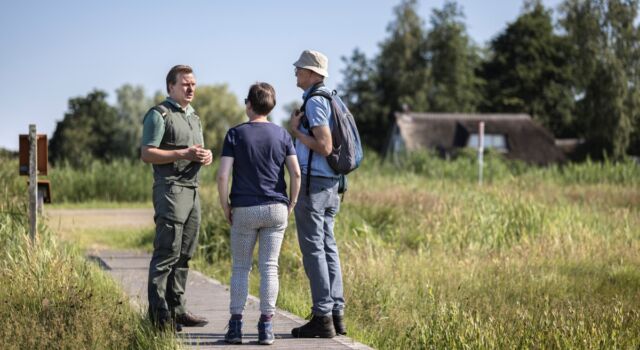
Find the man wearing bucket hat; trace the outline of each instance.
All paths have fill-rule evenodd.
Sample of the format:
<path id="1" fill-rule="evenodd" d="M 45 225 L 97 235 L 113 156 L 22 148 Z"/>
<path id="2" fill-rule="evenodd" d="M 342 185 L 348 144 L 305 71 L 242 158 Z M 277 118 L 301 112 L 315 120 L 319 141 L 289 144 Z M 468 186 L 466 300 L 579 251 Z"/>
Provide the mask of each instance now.
<path id="1" fill-rule="evenodd" d="M 294 209 L 299 243 L 302 254 L 305 271 L 309 279 L 313 305 L 311 320 L 305 325 L 292 329 L 292 336 L 308 338 L 317 337 L 331 338 L 338 334 L 346 334 L 344 323 L 344 305 L 342 275 L 338 250 L 333 230 L 335 218 L 339 210 L 340 200 L 338 192 L 339 176 L 328 164 L 325 157 L 332 152 L 331 125 L 332 127 L 330 99 L 312 94 L 318 90 L 331 93 L 324 85 L 324 81 L 328 76 L 328 58 L 318 51 L 305 50 L 294 64 L 297 86 L 303 90 L 304 104 L 300 111 L 292 113 L 290 124 L 292 134 L 296 139 L 296 149 L 302 174 L 302 190 L 299 195 L 298 203 Z"/>

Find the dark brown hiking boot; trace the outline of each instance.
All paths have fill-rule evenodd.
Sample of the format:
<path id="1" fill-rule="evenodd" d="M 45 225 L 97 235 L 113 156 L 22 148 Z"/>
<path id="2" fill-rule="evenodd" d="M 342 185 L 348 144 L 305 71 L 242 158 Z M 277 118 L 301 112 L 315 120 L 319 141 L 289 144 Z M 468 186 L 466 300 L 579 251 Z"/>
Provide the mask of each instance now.
<path id="1" fill-rule="evenodd" d="M 337 335 L 345 335 L 347 334 L 346 327 L 344 321 L 344 315 L 334 314 L 332 316 L 334 328 Z"/>
<path id="2" fill-rule="evenodd" d="M 182 332 L 182 326 L 176 323 L 175 320 L 170 317 L 170 313 L 167 311 L 161 311 L 157 315 L 151 318 L 152 323 L 158 331 L 167 331 Z"/>
<path id="3" fill-rule="evenodd" d="M 205 326 L 209 322 L 205 317 L 197 316 L 187 311 L 185 314 L 176 315 L 175 319 L 176 323 L 181 325 L 184 327 L 201 327 Z"/>
<path id="4" fill-rule="evenodd" d="M 181 332 L 182 330 L 182 325 L 174 322 L 174 321 L 170 319 L 168 320 L 160 320 L 158 324 L 157 329 L 163 331 L 170 331 Z"/>
<path id="5" fill-rule="evenodd" d="M 331 316 L 320 316 L 314 315 L 310 321 L 301 327 L 293 328 L 291 332 L 292 336 L 298 338 L 333 338 L 336 334 Z"/>

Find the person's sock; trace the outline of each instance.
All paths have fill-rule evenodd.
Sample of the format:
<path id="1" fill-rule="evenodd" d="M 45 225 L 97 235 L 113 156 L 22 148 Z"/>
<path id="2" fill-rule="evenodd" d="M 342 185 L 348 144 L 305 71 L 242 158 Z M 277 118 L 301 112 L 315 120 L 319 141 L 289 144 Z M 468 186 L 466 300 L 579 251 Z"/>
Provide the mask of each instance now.
<path id="1" fill-rule="evenodd" d="M 232 314 L 231 316 L 231 320 L 242 320 L 243 315 L 241 314 Z"/>
<path id="2" fill-rule="evenodd" d="M 273 316 L 273 314 L 269 315 L 261 314 L 260 319 L 259 321 L 262 322 L 270 322 Z"/>

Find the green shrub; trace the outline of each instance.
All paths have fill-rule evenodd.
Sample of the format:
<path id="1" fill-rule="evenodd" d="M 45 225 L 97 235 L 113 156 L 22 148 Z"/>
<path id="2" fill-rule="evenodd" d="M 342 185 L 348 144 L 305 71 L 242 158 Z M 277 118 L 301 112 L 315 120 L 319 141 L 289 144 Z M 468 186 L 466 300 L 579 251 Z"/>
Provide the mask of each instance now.
<path id="1" fill-rule="evenodd" d="M 570 163 L 563 166 L 556 166 L 546 169 L 546 173 L 540 173 L 540 176 L 548 176 L 560 183 L 573 185 L 578 184 L 612 184 L 621 185 L 640 186 L 640 164 L 629 158 L 621 161 L 612 161 L 607 159 L 601 162 L 595 162 L 588 159 L 584 162 L 580 163 Z"/>
<path id="2" fill-rule="evenodd" d="M 95 201 L 118 202 L 139 202 L 150 201 L 152 184 L 153 180 L 151 166 L 138 161 L 122 160 L 117 160 L 110 163 L 95 161 L 91 162 L 86 168 L 75 168 L 65 164 L 52 168 L 49 177 L 52 184 L 52 200 L 56 202 L 80 202 Z"/>

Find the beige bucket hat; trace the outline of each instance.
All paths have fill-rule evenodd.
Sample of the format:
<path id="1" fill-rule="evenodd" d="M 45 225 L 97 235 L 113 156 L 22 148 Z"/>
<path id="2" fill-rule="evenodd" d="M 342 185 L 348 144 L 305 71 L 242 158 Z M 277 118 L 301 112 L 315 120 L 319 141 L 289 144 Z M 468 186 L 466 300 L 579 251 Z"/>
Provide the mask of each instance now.
<path id="1" fill-rule="evenodd" d="M 328 61 L 327 57 L 323 54 L 317 51 L 311 50 L 304 50 L 301 54 L 299 58 L 293 65 L 296 67 L 311 70 L 324 77 L 328 77 Z"/>

